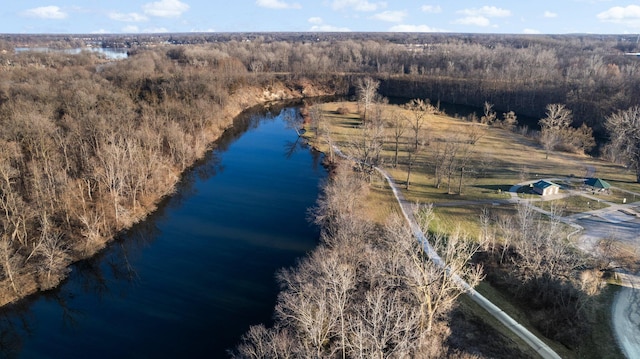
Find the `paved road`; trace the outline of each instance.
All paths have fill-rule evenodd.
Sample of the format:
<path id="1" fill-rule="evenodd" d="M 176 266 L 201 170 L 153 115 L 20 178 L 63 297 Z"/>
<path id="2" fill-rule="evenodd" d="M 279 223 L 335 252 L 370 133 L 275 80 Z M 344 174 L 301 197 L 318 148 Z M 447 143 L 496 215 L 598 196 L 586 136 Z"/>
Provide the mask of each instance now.
<path id="1" fill-rule="evenodd" d="M 544 359 L 560 359 L 562 358 L 545 343 L 479 293 L 457 275 L 452 278 L 459 283 L 466 291 L 470 298 L 486 310 L 515 334 L 522 339 Z M 413 212 L 413 203 L 408 202 L 402 194 L 400 189 L 395 181 L 387 172 L 380 168 L 374 167 L 386 180 L 391 188 L 393 193 L 401 208 L 404 217 L 408 223 L 415 237 L 422 245 L 424 251 L 433 262 L 442 267 L 446 265 L 429 243 L 414 217 Z M 333 144 L 334 154 L 351 161 L 360 163 L 361 161 L 351 156 L 345 154 L 337 147 Z"/>
<path id="2" fill-rule="evenodd" d="M 592 253 L 600 239 L 610 238 L 625 244 L 630 248 L 640 248 L 640 217 L 632 215 L 640 212 L 640 202 L 624 204 L 607 203 L 609 207 L 565 217 L 557 218 L 562 222 L 576 229 L 571 235 L 581 233 L 577 241 L 578 247 L 587 252 Z M 612 307 L 612 317 L 614 333 L 623 351 L 628 358 L 633 359 L 640 358 L 640 277 L 636 276 L 629 280 L 625 280 L 624 288 L 617 294 Z M 580 195 L 599 202 L 602 199 L 581 191 L 570 191 L 537 199 L 519 199 L 517 192 L 520 187 L 529 185 L 539 180 L 532 180 L 512 186 L 509 191 L 511 198 L 506 201 L 528 203 L 536 201 L 557 199 L 574 195 Z M 546 215 L 552 215 L 551 213 L 533 205 L 533 209 Z M 587 177 L 593 176 L 595 169 L 587 168 Z M 458 205 L 476 204 L 483 201 L 477 201 L 468 203 L 458 202 Z M 439 206 L 455 206 L 454 202 L 439 204 Z M 545 179 L 551 181 L 562 181 L 567 179 L 557 178 Z M 640 194 L 617 189 L 634 195 L 634 198 Z M 496 202 L 504 203 L 505 199 Z"/>
<path id="3" fill-rule="evenodd" d="M 630 248 L 640 248 L 640 218 L 632 214 L 639 212 L 640 202 L 626 204 L 606 203 L 609 207 L 565 217 L 560 218 L 561 221 L 572 226 L 581 232 L 577 242 L 579 248 L 592 254 L 599 239 L 610 238 L 625 244 Z M 622 350 L 628 358 L 635 359 L 640 358 L 640 277 L 637 276 L 625 281 L 624 286 L 616 296 L 612 306 L 612 318 L 614 333 Z M 568 191 L 563 195 L 580 195 L 595 200 L 601 199 L 580 191 Z M 517 198 L 517 189 L 523 185 L 527 185 L 532 182 L 526 182 L 512 187 L 510 191 L 514 200 Z M 592 177 L 596 169 L 587 169 L 587 177 Z M 617 189 L 634 195 L 634 198 L 640 194 Z"/>
<path id="4" fill-rule="evenodd" d="M 617 294 L 612 308 L 614 329 L 622 350 L 627 357 L 631 359 L 636 358 L 640 358 L 640 288 L 637 287 L 638 283 L 634 283 L 636 287 L 623 287 Z"/>
<path id="5" fill-rule="evenodd" d="M 461 284 L 466 291 L 470 298 L 487 311 L 515 334 L 523 340 L 543 358 L 549 358 L 558 359 L 562 358 L 545 343 L 487 299 L 456 275 L 452 278 Z M 376 170 L 385 178 L 392 189 L 394 195 L 400 206 L 404 216 L 411 228 L 414 235 L 422 245 L 425 252 L 433 262 L 440 266 L 447 266 L 431 246 L 416 221 L 413 215 L 412 204 L 407 201 L 402 194 L 396 183 L 386 171 L 376 167 Z"/>

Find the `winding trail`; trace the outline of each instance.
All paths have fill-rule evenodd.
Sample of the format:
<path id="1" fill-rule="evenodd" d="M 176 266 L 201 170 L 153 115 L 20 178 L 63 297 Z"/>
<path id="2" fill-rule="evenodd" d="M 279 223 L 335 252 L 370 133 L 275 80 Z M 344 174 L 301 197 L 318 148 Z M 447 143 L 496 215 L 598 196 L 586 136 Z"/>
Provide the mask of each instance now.
<path id="1" fill-rule="evenodd" d="M 543 358 L 562 358 L 554 351 L 545 343 L 491 302 L 479 293 L 461 278 L 457 275 L 453 275 L 453 279 L 461 285 L 472 300 L 483 308 L 515 334 L 524 341 Z M 377 167 L 374 167 L 386 180 L 391 188 L 395 197 L 401 208 L 404 217 L 409 224 L 414 235 L 421 244 L 424 251 L 432 261 L 441 267 L 446 267 L 446 264 L 436 252 L 430 244 L 417 223 L 412 210 L 412 204 L 407 201 L 402 194 L 397 184 L 387 172 Z"/>
<path id="2" fill-rule="evenodd" d="M 635 281 L 631 279 L 628 286 L 624 286 L 616 295 L 614 303 L 612 308 L 613 324 L 618 341 L 623 352 L 629 358 L 640 358 L 640 281 L 635 276 Z"/>
<path id="3" fill-rule="evenodd" d="M 581 191 L 569 190 L 566 194 L 550 196 L 546 199 L 553 199 L 575 195 L 579 195 L 595 201 L 601 201 L 609 206 L 607 207 L 564 217 L 557 217 L 557 219 L 575 229 L 568 237 L 583 232 L 577 240 L 578 247 L 585 252 L 593 252 L 599 239 L 608 238 L 614 238 L 618 241 L 637 246 L 640 242 L 640 220 L 637 210 L 640 206 L 640 202 L 622 204 L 603 201 L 597 197 Z M 612 327 L 619 346 L 627 358 L 640 358 L 640 273 L 636 274 L 617 272 L 622 287 L 615 297 L 611 308 L 612 318 Z M 518 188 L 525 186 L 536 181 L 527 181 L 514 186 L 509 191 L 512 201 L 520 201 L 517 195 Z M 640 194 L 615 187 L 611 187 L 619 191 L 635 196 L 640 196 Z M 554 214 L 532 205 L 533 209 L 549 216 Z M 592 177 L 595 173 L 595 169 L 587 167 L 586 177 Z M 547 179 L 553 181 L 562 179 L 553 178 L 555 179 Z"/>
<path id="4" fill-rule="evenodd" d="M 456 275 L 451 276 L 464 290 L 468 294 L 470 298 L 524 341 L 543 358 L 556 359 L 562 358 L 540 339 L 479 293 L 461 278 Z M 412 203 L 408 202 L 403 195 L 394 179 L 388 173 L 382 169 L 374 166 L 373 168 L 384 177 L 392 190 L 393 194 L 400 206 L 403 215 L 408 224 L 409 224 L 413 234 L 421 244 L 424 251 L 430 259 L 437 265 L 446 269 L 446 264 L 429 243 L 425 235 L 420 228 L 413 214 Z M 341 157 L 357 163 L 363 162 L 345 154 L 333 144 L 334 153 Z"/>

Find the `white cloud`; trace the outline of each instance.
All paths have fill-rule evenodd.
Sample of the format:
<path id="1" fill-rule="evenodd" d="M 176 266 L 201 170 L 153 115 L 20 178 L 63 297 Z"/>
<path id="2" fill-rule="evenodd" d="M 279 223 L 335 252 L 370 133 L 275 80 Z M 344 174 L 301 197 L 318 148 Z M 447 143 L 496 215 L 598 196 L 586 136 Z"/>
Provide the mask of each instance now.
<path id="1" fill-rule="evenodd" d="M 302 7 L 300 4 L 296 3 L 289 4 L 289 3 L 283 1 L 277 0 L 257 0 L 255 4 L 261 7 L 273 9 L 301 9 Z"/>
<path id="2" fill-rule="evenodd" d="M 57 6 L 45 6 L 43 7 L 39 7 L 30 9 L 23 12 L 24 16 L 40 18 L 45 19 L 65 19 L 69 15 L 64 12 Z"/>
<path id="3" fill-rule="evenodd" d="M 335 10 L 343 10 L 341 9 L 351 8 L 356 11 L 375 11 L 381 9 L 386 8 L 387 4 L 386 2 L 381 2 L 373 3 L 366 0 L 333 0 L 331 7 Z"/>
<path id="4" fill-rule="evenodd" d="M 313 25 L 310 29 L 310 31 L 325 32 L 347 32 L 352 31 L 348 28 L 344 27 L 339 27 L 326 24 L 324 24 L 323 19 L 319 17 L 312 17 L 307 20 L 307 21 Z"/>
<path id="5" fill-rule="evenodd" d="M 484 6 L 480 8 L 469 8 L 457 11 L 458 15 L 459 14 L 465 15 L 465 17 L 457 19 L 452 22 L 453 24 L 466 25 L 470 25 L 484 27 L 492 26 L 497 27 L 491 24 L 490 18 L 503 17 L 507 17 L 511 16 L 511 11 L 493 6 Z"/>
<path id="6" fill-rule="evenodd" d="M 472 25 L 476 26 L 485 27 L 492 25 L 491 24 L 489 19 L 483 16 L 468 16 L 463 18 L 457 19 L 451 23 L 454 23 L 452 24 L 467 25 Z"/>
<path id="7" fill-rule="evenodd" d="M 616 6 L 598 14 L 597 13 L 597 17 L 600 21 L 604 22 L 608 22 L 636 27 L 640 27 L 640 6 L 636 5 L 631 5 L 624 7 Z"/>
<path id="8" fill-rule="evenodd" d="M 124 27 L 121 29 L 121 32 L 126 33 L 138 33 L 139 31 L 139 30 L 138 26 L 133 25 L 129 25 Z"/>
<path id="9" fill-rule="evenodd" d="M 439 29 L 430 27 L 426 25 L 412 25 L 402 24 L 400 25 L 396 25 L 390 28 L 389 31 L 394 32 L 445 32 L 448 30 Z"/>
<path id="10" fill-rule="evenodd" d="M 541 34 L 541 31 L 535 29 L 525 28 L 523 31 L 524 34 Z"/>
<path id="11" fill-rule="evenodd" d="M 126 13 L 128 14 L 122 13 L 113 12 L 108 15 L 110 19 L 118 21 L 127 22 L 141 22 L 146 21 L 149 19 L 145 16 L 137 13 Z"/>
<path id="12" fill-rule="evenodd" d="M 421 8 L 422 11 L 428 13 L 440 13 L 442 12 L 442 8 L 438 5 L 435 6 L 431 5 L 423 5 Z"/>
<path id="13" fill-rule="evenodd" d="M 98 29 L 100 30 L 95 30 L 90 33 L 94 34 L 108 34 L 109 32 L 107 30 L 103 29 Z"/>
<path id="14" fill-rule="evenodd" d="M 146 15 L 160 17 L 178 17 L 185 12 L 190 8 L 188 4 L 180 2 L 179 0 L 161 0 L 157 2 L 153 2 L 142 5 L 142 9 Z"/>
<path id="15" fill-rule="evenodd" d="M 407 15 L 408 15 L 406 11 L 386 11 L 379 13 L 372 16 L 371 18 L 377 20 L 389 22 L 402 22 Z"/>
<path id="16" fill-rule="evenodd" d="M 488 17 L 507 17 L 511 16 L 511 11 L 493 6 L 484 6 L 481 8 L 470 8 L 461 10 L 456 13 L 459 13 L 465 15 L 468 17 L 477 17 L 481 16 Z"/>
<path id="17" fill-rule="evenodd" d="M 544 17 L 547 18 L 554 18 L 558 16 L 558 14 L 550 11 L 545 11 L 544 13 Z"/>

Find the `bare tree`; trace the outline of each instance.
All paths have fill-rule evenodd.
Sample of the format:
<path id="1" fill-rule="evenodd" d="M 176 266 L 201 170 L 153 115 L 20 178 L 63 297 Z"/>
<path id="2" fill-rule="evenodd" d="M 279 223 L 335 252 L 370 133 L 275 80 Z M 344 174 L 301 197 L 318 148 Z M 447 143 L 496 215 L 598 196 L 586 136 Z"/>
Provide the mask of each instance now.
<path id="1" fill-rule="evenodd" d="M 21 273 L 23 267 L 24 257 L 18 250 L 19 248 L 9 235 L 3 232 L 0 236 L 0 263 L 5 277 L 9 279 L 10 286 L 16 294 L 20 294 L 21 289 L 17 283 L 17 280 Z"/>
<path id="2" fill-rule="evenodd" d="M 406 148 L 407 156 L 407 175 L 405 187 L 408 191 L 410 189 L 411 181 L 411 176 L 413 168 L 416 162 L 418 157 L 423 150 L 425 146 L 425 142 L 422 140 L 420 140 L 416 143 L 408 143 Z"/>
<path id="3" fill-rule="evenodd" d="M 462 196 L 462 191 L 465 173 L 473 172 L 472 157 L 475 152 L 475 144 L 483 135 L 483 130 L 476 124 L 466 128 L 462 135 L 462 141 L 458 141 L 457 144 L 460 148 L 460 150 L 454 152 L 457 154 L 457 161 L 460 173 L 458 188 L 458 194 Z"/>
<path id="4" fill-rule="evenodd" d="M 548 104 L 546 107 L 546 117 L 541 119 L 539 122 L 540 128 L 547 128 L 557 130 L 569 127 L 571 125 L 573 118 L 572 112 L 563 104 L 554 103 L 556 104 Z"/>
<path id="5" fill-rule="evenodd" d="M 410 115 L 408 116 L 409 126 L 412 137 L 412 145 L 417 148 L 420 143 L 420 139 L 424 129 L 426 128 L 428 115 L 434 113 L 435 110 L 428 100 L 414 99 L 404 106 L 405 108 L 410 111 Z"/>
<path id="6" fill-rule="evenodd" d="M 394 145 L 394 150 L 393 167 L 396 168 L 398 161 L 398 154 L 401 140 L 407 128 L 407 118 L 398 110 L 393 110 L 390 115 L 390 117 L 387 122 L 387 127 L 391 128 L 392 132 L 392 136 Z"/>
<path id="7" fill-rule="evenodd" d="M 567 133 L 564 137 L 568 139 L 568 145 L 571 146 L 571 150 L 582 153 L 586 153 L 592 150 L 596 145 L 596 143 L 593 134 L 593 129 L 589 127 L 584 123 L 578 128 L 569 128 Z"/>
<path id="8" fill-rule="evenodd" d="M 335 163 L 334 146 L 335 145 L 329 124 L 325 121 L 320 121 L 319 136 L 328 148 L 329 152 L 329 163 Z"/>
<path id="9" fill-rule="evenodd" d="M 42 212 L 40 220 L 40 235 L 38 243 L 34 249 L 33 253 L 42 257 L 41 263 L 38 267 L 38 271 L 45 277 L 41 287 L 45 289 L 51 288 L 57 283 L 60 276 L 66 272 L 66 267 L 69 263 L 69 254 L 67 249 L 64 244 L 62 233 L 60 233 L 52 226 L 46 212 Z"/>
<path id="10" fill-rule="evenodd" d="M 546 117 L 541 119 L 539 122 L 541 129 L 539 140 L 545 150 L 545 158 L 548 158 L 550 152 L 554 150 L 557 146 L 561 144 L 572 121 L 572 112 L 562 104 L 548 104 L 546 107 Z"/>
<path id="11" fill-rule="evenodd" d="M 250 327 L 247 333 L 242 336 L 241 341 L 235 351 L 230 352 L 232 358 L 245 359 L 249 358 L 254 359 L 281 358 L 285 359 L 298 357 L 301 354 L 294 339 L 290 335 L 287 329 L 283 329 L 273 328 L 267 329 L 263 324 Z"/>
<path id="12" fill-rule="evenodd" d="M 618 111 L 606 118 L 605 126 L 609 133 L 612 147 L 618 151 L 618 155 L 622 161 L 636 172 L 636 181 L 640 184 L 640 106 L 635 106 L 622 111 Z"/>
<path id="13" fill-rule="evenodd" d="M 356 88 L 358 99 L 358 103 L 362 105 L 363 109 L 363 120 L 365 123 L 368 119 L 370 107 L 377 101 L 378 94 L 377 93 L 380 83 L 380 82 L 370 77 L 366 77 L 357 80 Z"/>
<path id="14" fill-rule="evenodd" d="M 545 158 L 548 159 L 549 153 L 555 149 L 561 142 L 561 138 L 559 132 L 555 130 L 547 128 L 543 128 L 540 132 L 538 139 L 542 145 L 545 152 Z"/>
<path id="15" fill-rule="evenodd" d="M 425 141 L 423 132 L 427 124 L 427 116 L 434 112 L 434 108 L 428 102 L 421 99 L 413 99 L 404 107 L 411 112 L 408 117 L 409 127 L 411 131 L 411 140 L 407 144 L 407 172 L 406 189 L 410 189 L 410 180 L 412 168 L 419 154 L 428 143 Z"/>
<path id="16" fill-rule="evenodd" d="M 358 160 L 357 164 L 361 172 L 365 173 L 370 179 L 374 166 L 380 165 L 380 155 L 384 141 L 384 122 L 383 122 L 381 106 L 376 103 L 370 111 L 369 121 L 361 123 L 359 127 L 358 136 L 354 136 L 350 142 L 350 146 L 354 151 Z"/>
<path id="17" fill-rule="evenodd" d="M 460 133 L 467 143 L 474 145 L 486 134 L 486 126 L 476 123 L 466 124 L 463 128 L 462 126 Z"/>
<path id="18" fill-rule="evenodd" d="M 516 128 L 518 124 L 517 117 L 514 111 L 508 111 L 510 112 L 503 113 L 502 126 L 504 128 L 508 130 L 512 131 Z"/>
<path id="19" fill-rule="evenodd" d="M 315 138 L 318 139 L 319 135 L 319 131 L 322 127 L 326 127 L 326 122 L 324 117 L 324 113 L 320 104 L 314 104 L 309 107 L 308 111 L 310 122 L 310 128 L 313 133 Z"/>
<path id="20" fill-rule="evenodd" d="M 401 292 L 396 290 L 388 290 L 384 288 L 376 287 L 366 292 L 363 302 L 355 307 L 355 311 L 349 319 L 349 347 L 350 357 L 357 358 L 379 358 L 410 357 L 418 338 L 417 332 L 418 318 L 413 312 L 414 306 L 408 303 Z"/>
<path id="21" fill-rule="evenodd" d="M 481 118 L 481 123 L 488 125 L 493 125 L 497 117 L 497 116 L 493 108 L 494 105 L 490 103 L 486 100 L 483 105 L 483 115 Z"/>
<path id="22" fill-rule="evenodd" d="M 354 217 L 361 208 L 363 196 L 368 192 L 368 187 L 362 178 L 351 174 L 352 170 L 350 165 L 345 161 L 339 161 L 335 170 L 335 174 L 324 187 L 323 192 L 318 199 L 315 207 L 310 210 L 311 217 L 316 224 L 326 226 L 339 217 Z"/>
<path id="23" fill-rule="evenodd" d="M 294 328 L 297 333 L 297 338 L 303 351 L 303 356 L 324 357 L 331 354 L 332 348 L 328 344 L 338 325 L 338 319 L 333 311 L 326 293 L 318 288 L 315 283 L 308 281 L 309 278 L 302 278 L 307 274 L 300 274 L 292 272 L 283 272 L 279 275 L 279 279 L 287 289 L 280 293 L 275 311 L 277 319 L 285 325 Z"/>
<path id="24" fill-rule="evenodd" d="M 427 258 L 422 244 L 410 236 L 405 236 L 405 242 L 401 245 L 407 252 L 411 261 L 406 270 L 407 280 L 412 292 L 420 304 L 419 316 L 420 320 L 420 327 L 428 332 L 432 329 L 436 319 L 449 310 L 457 297 L 464 293 L 464 289 L 455 277 L 462 278 L 472 287 L 478 284 L 482 278 L 482 271 L 481 267 L 470 266 L 471 257 L 478 251 L 478 245 L 459 230 L 446 237 L 442 235 L 435 235 L 428 238 L 436 251 L 446 264 L 446 268 L 439 266 Z M 432 206 L 419 206 L 415 209 L 416 214 L 424 233 L 428 233 L 428 227 L 433 215 Z"/>
<path id="25" fill-rule="evenodd" d="M 434 188 L 440 188 L 442 183 L 445 172 L 444 167 L 448 157 L 450 148 L 449 149 L 450 144 L 444 140 L 440 139 L 437 139 L 433 141 L 430 152 L 431 155 L 430 158 L 432 164 L 434 176 Z"/>

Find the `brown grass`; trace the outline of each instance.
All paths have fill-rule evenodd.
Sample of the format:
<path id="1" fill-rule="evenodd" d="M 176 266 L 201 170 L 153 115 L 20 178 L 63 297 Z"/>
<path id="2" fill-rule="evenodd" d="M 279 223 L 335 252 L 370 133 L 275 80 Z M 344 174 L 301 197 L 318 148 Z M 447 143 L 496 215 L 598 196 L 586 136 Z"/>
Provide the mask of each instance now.
<path id="1" fill-rule="evenodd" d="M 545 178 L 560 178 L 559 182 L 572 185 L 575 190 L 581 187 L 575 180 L 587 175 L 589 167 L 595 168 L 595 176 L 602 178 L 614 186 L 630 191 L 640 193 L 640 185 L 636 183 L 634 173 L 618 165 L 578 154 L 552 152 L 547 159 L 544 150 L 533 140 L 505 130 L 481 125 L 483 136 L 477 141 L 472 163 L 486 163 L 483 177 L 470 180 L 464 187 L 462 194 L 448 194 L 446 182 L 439 188 L 434 188 L 434 178 L 428 166 L 429 147 L 422 153 L 412 173 L 410 189 L 402 192 L 408 200 L 436 204 L 434 212 L 437 218 L 431 223 L 431 230 L 449 232 L 462 227 L 470 236 L 479 234 L 479 215 L 483 207 L 490 207 L 492 213 L 509 214 L 515 210 L 513 205 L 498 205 L 497 200 L 509 198 L 508 190 L 511 186 L 524 181 Z M 593 345 L 584 349 L 592 351 L 587 355 L 571 351 L 555 342 L 547 340 L 548 344 L 563 357 L 571 358 L 584 357 L 619 357 L 619 350 L 611 335 L 610 320 L 607 307 L 612 297 L 610 290 L 606 290 L 599 300 L 603 309 L 593 315 L 599 322 L 595 329 Z M 356 127 L 361 123 L 356 104 L 349 102 L 323 104 L 325 115 L 330 124 L 334 142 L 348 154 L 349 139 L 359 135 Z M 378 223 L 383 223 L 389 214 L 399 210 L 388 188 L 380 178 L 374 178 L 366 213 Z M 487 283 L 482 283 L 477 289 L 484 295 L 534 333 L 535 329 L 528 323 L 524 310 Z M 444 138 L 450 133 L 463 132 L 471 123 L 441 115 L 430 115 L 427 131 L 431 139 Z M 566 215 L 606 206 L 606 204 L 576 196 L 572 196 L 561 200 L 536 203 L 547 210 L 552 204 L 563 207 Z M 501 334 L 511 339 L 523 353 L 531 353 L 529 347 L 481 309 L 477 308 L 467 299 L 463 299 L 462 304 Z M 406 180 L 405 153 L 400 152 L 398 168 L 391 167 L 393 157 L 392 144 L 386 144 L 383 151 L 385 168 L 398 184 L 404 185 Z M 597 195 L 602 201 L 621 203 L 625 197 L 628 203 L 638 201 L 633 195 L 613 188 L 610 193 L 601 193 Z M 540 196 L 527 194 L 526 188 L 518 194 L 523 198 Z M 457 191 L 457 180 L 452 186 L 453 192 Z M 409 135 L 408 129 L 405 133 L 405 144 Z M 481 204 L 464 201 L 483 201 Z M 339 108 L 349 111 L 341 110 L 342 114 L 335 112 Z"/>
<path id="2" fill-rule="evenodd" d="M 446 138 L 449 134 L 466 132 L 470 126 L 477 126 L 483 134 L 474 147 L 471 163 L 484 165 L 484 176 L 476 178 L 467 178 L 461 194 L 457 194 L 458 186 L 458 178 L 453 178 L 449 194 L 447 183 L 443 183 L 440 188 L 435 188 L 432 171 L 429 167 L 430 150 L 429 146 L 422 152 L 412 173 L 410 189 L 402 191 L 408 200 L 438 204 L 453 204 L 458 203 L 462 206 L 469 206 L 463 201 L 489 201 L 509 198 L 507 191 L 513 185 L 523 181 L 544 178 L 576 179 L 586 175 L 590 167 L 596 168 L 595 175 L 606 180 L 614 186 L 640 193 L 640 186 L 635 182 L 635 174 L 621 166 L 578 154 L 553 152 L 546 159 L 546 152 L 533 140 L 503 129 L 470 123 L 466 121 L 438 114 L 428 116 L 428 124 L 425 131 L 431 141 Z M 352 102 L 337 102 L 323 104 L 324 115 L 330 126 L 334 142 L 344 151 L 348 153 L 350 140 L 358 136 L 357 126 L 361 124 L 357 104 Z M 438 209 L 437 213 L 443 229 L 450 230 L 459 224 L 468 229 L 470 233 L 475 232 L 473 221 L 477 218 L 478 208 L 472 206 L 467 209 Z M 401 187 L 405 185 L 407 174 L 405 165 L 407 154 L 401 149 L 397 168 L 392 168 L 393 156 L 393 145 L 390 140 L 383 148 L 383 166 Z M 571 213 L 588 210 L 590 205 L 595 209 L 599 205 L 585 199 L 571 198 L 560 202 Z M 612 195 L 599 194 L 604 201 L 621 203 L 624 197 L 629 203 L 635 200 L 633 195 L 612 189 Z M 398 106 L 388 105 L 386 111 L 399 111 L 409 115 L 407 111 Z M 391 204 L 377 198 L 372 205 L 387 207 Z M 406 143 L 410 134 L 407 129 L 401 142 Z M 391 138 L 391 132 L 388 128 L 387 138 Z"/>
<path id="3" fill-rule="evenodd" d="M 560 210 L 561 216 L 566 216 L 608 207 L 609 205 L 600 201 L 595 201 L 585 197 L 576 195 L 555 200 L 537 202 L 533 202 L 534 205 L 545 210 L 549 211 L 553 208 Z"/>

